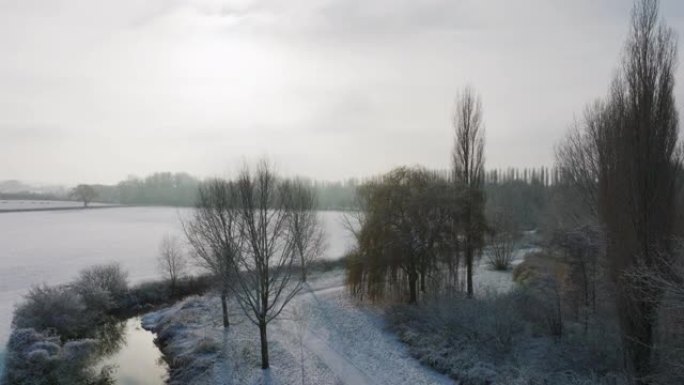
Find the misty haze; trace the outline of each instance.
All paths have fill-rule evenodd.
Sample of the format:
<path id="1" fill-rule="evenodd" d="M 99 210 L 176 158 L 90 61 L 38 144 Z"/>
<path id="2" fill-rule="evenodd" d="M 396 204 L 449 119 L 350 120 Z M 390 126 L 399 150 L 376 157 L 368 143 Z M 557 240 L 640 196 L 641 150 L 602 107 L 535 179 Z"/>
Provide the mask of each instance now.
<path id="1" fill-rule="evenodd" d="M 0 0 L 0 385 L 326 385 L 684 385 L 684 141 L 679 130 L 683 69 L 679 62 L 679 35 L 684 29 L 684 5 L 676 0 L 520 0 L 395 0 L 120 0 Z"/>

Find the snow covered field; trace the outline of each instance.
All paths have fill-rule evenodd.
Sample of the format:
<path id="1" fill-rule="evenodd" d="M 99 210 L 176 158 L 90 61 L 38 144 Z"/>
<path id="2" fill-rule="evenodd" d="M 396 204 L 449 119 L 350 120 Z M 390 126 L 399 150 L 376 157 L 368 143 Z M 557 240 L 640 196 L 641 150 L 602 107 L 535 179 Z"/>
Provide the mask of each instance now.
<path id="1" fill-rule="evenodd" d="M 165 352 L 182 363 L 183 371 L 176 374 L 178 383 L 201 384 L 344 384 L 353 385 L 380 384 L 454 384 L 451 380 L 421 365 L 410 356 L 406 348 L 395 336 L 384 329 L 384 321 L 378 310 L 352 303 L 343 285 L 343 271 L 337 270 L 312 279 L 311 283 L 296 297 L 279 319 L 268 325 L 271 369 L 265 372 L 260 369 L 258 329 L 244 318 L 234 304 L 231 315 L 233 324 L 226 333 L 221 325 L 220 304 L 216 296 L 194 297 L 165 310 L 150 314 L 144 318 L 145 326 L 157 332 L 166 343 Z"/>
<path id="2" fill-rule="evenodd" d="M 82 268 L 117 261 L 129 272 L 129 281 L 133 283 L 159 278 L 155 263 L 159 242 L 166 233 L 182 234 L 179 217 L 187 214 L 190 210 L 164 207 L 124 207 L 99 210 L 74 210 L 0 213 L 0 318 L 0 356 L 2 356 L 9 332 L 14 304 L 19 301 L 31 286 L 44 283 L 55 284 L 67 282 L 76 276 Z M 327 229 L 329 247 L 324 257 L 333 259 L 342 255 L 351 240 L 344 230 L 338 212 L 321 212 L 321 217 Z"/>

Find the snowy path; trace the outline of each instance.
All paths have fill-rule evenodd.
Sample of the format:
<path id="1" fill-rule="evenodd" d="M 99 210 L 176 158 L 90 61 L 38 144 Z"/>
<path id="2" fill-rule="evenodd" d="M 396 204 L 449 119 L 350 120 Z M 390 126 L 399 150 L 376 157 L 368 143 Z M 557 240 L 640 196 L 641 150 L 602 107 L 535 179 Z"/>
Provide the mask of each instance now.
<path id="1" fill-rule="evenodd" d="M 301 313 L 289 319 L 274 323 L 272 335 L 289 350 L 298 350 L 300 342 L 309 356 L 313 355 L 329 369 L 342 384 L 353 385 L 432 384 L 454 384 L 451 380 L 420 364 L 410 356 L 405 347 L 390 333 L 383 330 L 383 323 L 380 313 L 359 307 L 351 303 L 341 282 L 335 279 L 326 286 L 315 288 L 307 286 L 291 305 Z M 302 323 L 307 326 L 302 331 Z"/>
<path id="2" fill-rule="evenodd" d="M 310 283 L 292 301 L 281 315 L 269 325 L 268 329 L 271 370 L 260 370 L 260 358 L 258 329 L 240 314 L 234 303 L 230 330 L 224 330 L 221 323 L 220 302 L 216 296 L 192 297 L 173 306 L 147 315 L 144 320 L 147 328 L 166 335 L 165 355 L 173 361 L 184 363 L 171 372 L 176 384 L 193 385 L 233 385 L 237 384 L 266 385 L 439 385 L 455 384 L 451 380 L 422 365 L 410 355 L 406 346 L 393 334 L 386 331 L 382 313 L 376 307 L 357 304 L 350 298 L 343 284 L 344 276 L 343 271 L 332 271 L 312 278 Z"/>
<path id="3" fill-rule="evenodd" d="M 335 350 L 330 344 L 310 331 L 308 331 L 304 334 L 303 341 L 304 347 L 309 353 L 313 354 L 325 364 L 342 383 L 352 385 L 370 385 L 374 384 L 370 377 L 343 355 Z M 288 333 L 287 329 L 277 326 L 273 328 L 276 333 Z"/>

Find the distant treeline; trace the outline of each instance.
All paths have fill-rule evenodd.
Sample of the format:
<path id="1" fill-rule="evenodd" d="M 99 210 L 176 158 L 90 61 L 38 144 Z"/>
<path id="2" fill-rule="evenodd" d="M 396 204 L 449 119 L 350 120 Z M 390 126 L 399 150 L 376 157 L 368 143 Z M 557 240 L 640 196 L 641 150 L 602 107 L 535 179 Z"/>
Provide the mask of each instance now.
<path id="1" fill-rule="evenodd" d="M 92 185 L 97 193 L 96 202 L 117 203 L 131 205 L 153 205 L 191 207 L 196 203 L 196 198 L 199 184 L 203 181 L 187 173 L 158 172 L 143 178 L 131 177 L 114 185 Z M 305 183 L 312 187 L 317 192 L 320 210 L 349 210 L 355 208 L 355 190 L 359 183 L 356 179 L 351 179 L 341 182 L 328 182 L 305 179 Z"/>
<path id="2" fill-rule="evenodd" d="M 558 172 L 552 169 L 542 167 L 521 169 L 515 168 L 488 170 L 486 174 L 485 190 L 487 197 L 487 207 L 500 207 L 504 205 L 514 210 L 513 215 L 522 228 L 529 229 L 537 228 L 553 185 L 557 184 L 559 179 Z M 195 204 L 197 190 L 201 180 L 187 173 L 158 172 L 143 178 L 131 177 L 114 185 L 91 185 L 97 193 L 96 202 L 132 205 L 149 205 L 191 207 Z M 317 192 L 320 210 L 353 210 L 357 208 L 356 193 L 357 187 L 372 178 L 362 180 L 356 179 L 334 182 L 305 179 L 306 183 Z M 4 193 L 0 190 L 0 200 L 56 200 L 71 199 L 67 193 L 48 193 L 20 192 Z M 447 171 L 435 171 L 442 174 Z"/>
<path id="3" fill-rule="evenodd" d="M 487 208 L 507 206 L 512 211 L 517 223 L 524 229 L 533 229 L 539 227 L 541 217 L 554 188 L 561 179 L 558 170 L 541 167 L 539 168 L 513 168 L 488 170 L 485 174 L 485 191 L 487 198 Z M 202 180 L 187 173 L 158 172 L 142 178 L 132 176 L 114 185 L 91 185 L 97 193 L 96 202 L 132 205 L 148 205 L 190 207 L 194 205 L 198 188 Z M 356 187 L 373 178 L 359 179 L 351 179 L 333 182 L 305 179 L 305 183 L 312 187 L 317 192 L 319 208 L 323 210 L 353 210 L 357 208 Z M 4 193 L 0 190 L 0 200 L 57 200 L 72 199 L 66 192 L 47 193 L 23 192 Z M 448 176 L 447 171 L 440 170 L 435 172 Z"/>
<path id="4" fill-rule="evenodd" d="M 194 205 L 200 180 L 186 173 L 158 172 L 143 178 L 131 177 L 114 185 L 91 185 L 97 193 L 96 201 L 111 203 L 116 203 L 132 205 L 186 206 Z"/>
<path id="5" fill-rule="evenodd" d="M 37 193 L 28 191 L 14 192 L 9 192 L 5 193 L 0 190 L 0 200 L 61 200 L 66 198 L 62 194 L 50 193 Z"/>

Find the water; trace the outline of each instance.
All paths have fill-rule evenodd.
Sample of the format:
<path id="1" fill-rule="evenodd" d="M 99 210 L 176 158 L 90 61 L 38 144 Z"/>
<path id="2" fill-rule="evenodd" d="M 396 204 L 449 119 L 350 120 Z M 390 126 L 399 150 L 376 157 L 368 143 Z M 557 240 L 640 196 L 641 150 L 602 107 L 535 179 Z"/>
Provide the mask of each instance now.
<path id="1" fill-rule="evenodd" d="M 133 208 L 113 208 L 90 210 L 56 211 L 0 213 L 0 358 L 9 334 L 13 308 L 31 286 L 43 283 L 52 284 L 64 283 L 73 279 L 81 269 L 97 264 L 119 262 L 129 274 L 129 282 L 134 283 L 159 278 L 156 262 L 159 243 L 165 234 L 175 234 L 182 236 L 181 218 L 190 214 L 191 210 L 163 207 L 137 207 Z M 340 212 L 321 212 L 320 217 L 328 235 L 328 246 L 323 258 L 334 259 L 342 256 L 352 242 L 352 238 L 344 228 Z"/>
<path id="2" fill-rule="evenodd" d="M 123 330 L 123 337 L 121 346 L 101 361 L 98 367 L 109 366 L 113 367 L 112 378 L 120 385 L 162 385 L 167 377 L 168 367 L 163 358 L 161 353 L 154 344 L 154 334 L 141 328 L 141 320 L 138 316 L 126 321 Z"/>

